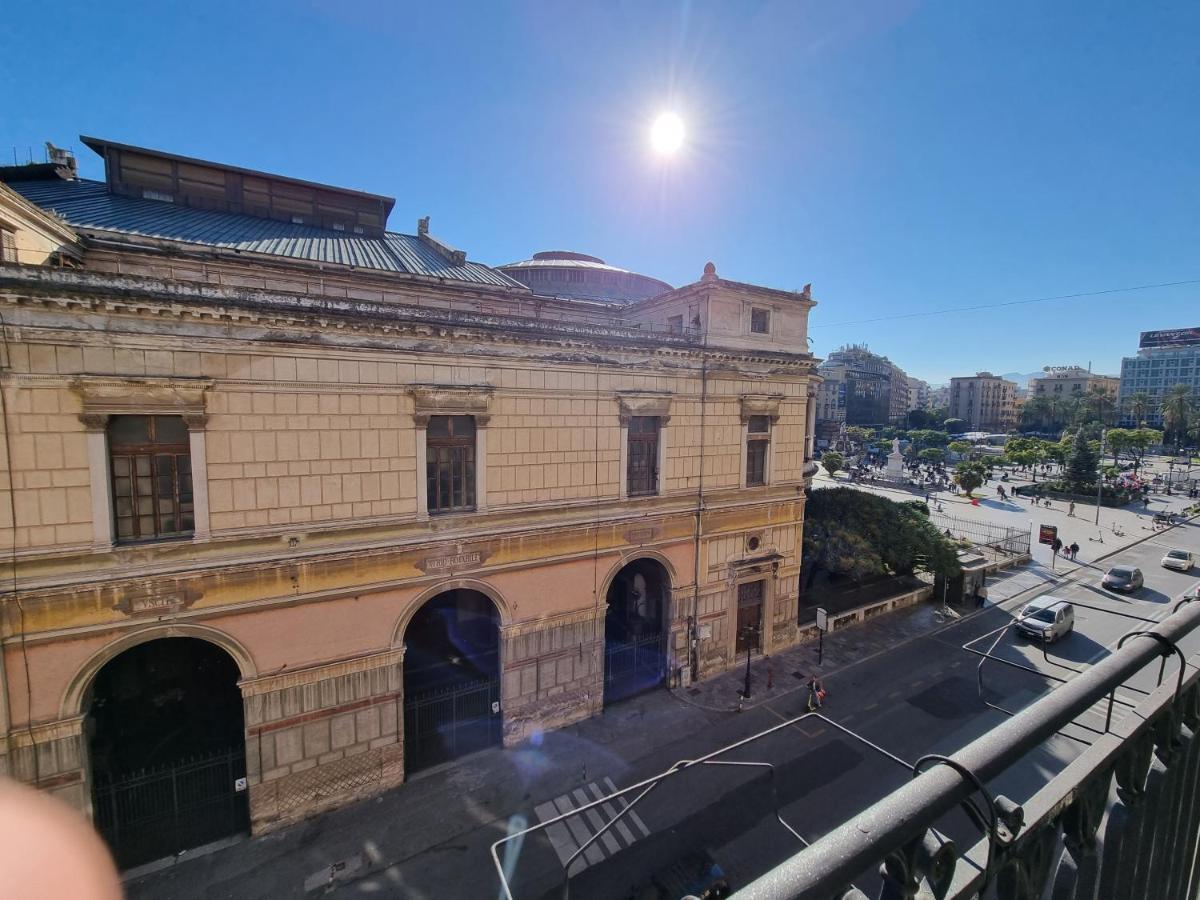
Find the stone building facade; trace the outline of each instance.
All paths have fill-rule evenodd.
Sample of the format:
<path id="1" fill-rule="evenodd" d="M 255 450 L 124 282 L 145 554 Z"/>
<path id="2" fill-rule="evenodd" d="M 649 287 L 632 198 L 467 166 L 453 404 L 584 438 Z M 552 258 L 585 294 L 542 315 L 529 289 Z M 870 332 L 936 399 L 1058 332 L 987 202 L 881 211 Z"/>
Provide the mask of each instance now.
<path id="1" fill-rule="evenodd" d="M 187 699 L 190 684 L 228 666 L 232 707 L 205 706 L 210 732 L 231 728 L 238 738 L 221 751 L 243 827 L 256 833 L 400 784 L 409 769 L 491 743 L 510 744 L 598 713 L 624 689 L 679 685 L 726 670 L 739 652 L 772 652 L 795 643 L 805 487 L 812 474 L 814 364 L 805 340 L 812 297 L 721 279 L 710 264 L 697 282 L 644 300 L 610 305 L 544 297 L 431 236 L 425 219 L 413 235 L 356 233 L 382 205 L 379 197 L 89 139 L 109 166 L 105 184 L 57 174 L 11 181 L 0 197 L 36 220 L 53 207 L 64 253 L 0 266 L 4 475 L 0 475 L 0 538 L 6 547 L 0 676 L 0 771 L 55 793 L 94 816 L 103 831 L 121 790 L 134 790 L 128 767 L 178 763 L 136 753 L 140 677 L 160 685 L 159 706 Z M 155 824 L 140 822 L 146 841 L 117 859 L 129 865 L 154 856 Z M 251 191 L 285 199 L 251 215 Z M 337 228 L 342 208 L 362 217 Z"/>
<path id="2" fill-rule="evenodd" d="M 1016 385 L 989 372 L 981 372 L 969 377 L 955 377 L 951 379 L 949 391 L 949 416 L 965 420 L 968 431 L 1005 432 L 1014 427 L 1017 420 L 1015 393 Z"/>

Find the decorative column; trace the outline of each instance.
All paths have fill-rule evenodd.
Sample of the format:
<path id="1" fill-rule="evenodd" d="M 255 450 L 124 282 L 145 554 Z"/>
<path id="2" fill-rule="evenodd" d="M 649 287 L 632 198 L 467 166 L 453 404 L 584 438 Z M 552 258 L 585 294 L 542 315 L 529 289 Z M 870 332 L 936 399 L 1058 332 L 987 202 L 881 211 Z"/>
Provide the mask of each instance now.
<path id="1" fill-rule="evenodd" d="M 211 536 L 207 474 L 205 428 L 207 421 L 206 414 L 192 413 L 183 416 L 189 435 L 189 444 L 192 480 L 194 529 L 193 540 L 199 541 L 208 540 Z"/>
<path id="2" fill-rule="evenodd" d="M 78 416 L 86 431 L 86 442 L 91 493 L 93 532 L 92 549 L 99 551 L 111 549 L 113 542 L 113 514 L 107 443 L 107 424 L 109 418 L 108 414 L 85 413 Z"/>

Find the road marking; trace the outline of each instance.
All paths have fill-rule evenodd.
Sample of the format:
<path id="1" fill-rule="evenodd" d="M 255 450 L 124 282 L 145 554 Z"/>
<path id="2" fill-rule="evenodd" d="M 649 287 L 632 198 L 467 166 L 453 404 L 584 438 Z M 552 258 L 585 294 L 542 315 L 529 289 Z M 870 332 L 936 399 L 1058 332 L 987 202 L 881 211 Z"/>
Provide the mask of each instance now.
<path id="1" fill-rule="evenodd" d="M 876 708 L 881 704 L 877 701 L 871 703 L 864 707 L 864 711 L 868 711 Z"/>
<path id="2" fill-rule="evenodd" d="M 651 833 L 639 815 L 632 809 L 602 833 L 605 825 L 613 820 L 628 804 L 622 796 L 616 798 L 549 826 L 544 830 L 561 864 L 565 866 L 573 854 L 597 833 L 601 834 L 570 867 L 569 874 L 574 876 L 586 868 L 618 853 L 639 839 L 627 823 L 631 823 L 647 838 Z M 618 789 L 611 779 L 606 777 L 603 782 L 607 792 L 594 782 L 536 806 L 534 811 L 542 824 L 598 800 L 602 800 Z"/>

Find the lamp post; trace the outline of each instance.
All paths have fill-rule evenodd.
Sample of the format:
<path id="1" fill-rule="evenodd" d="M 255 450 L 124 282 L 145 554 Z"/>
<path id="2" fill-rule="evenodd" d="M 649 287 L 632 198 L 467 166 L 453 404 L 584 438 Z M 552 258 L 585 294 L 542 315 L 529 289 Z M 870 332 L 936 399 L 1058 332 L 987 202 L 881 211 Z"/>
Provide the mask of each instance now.
<path id="1" fill-rule="evenodd" d="M 1098 486 L 1095 524 L 1099 527 L 1103 480 L 1103 463 L 1107 429 L 1102 429 L 1101 436 L 1097 478 Z"/>
<path id="2" fill-rule="evenodd" d="M 751 663 L 752 641 L 757 630 L 756 626 L 748 625 L 743 629 L 746 645 L 746 665 L 744 685 L 742 693 L 743 700 L 749 700 L 751 697 Z"/>

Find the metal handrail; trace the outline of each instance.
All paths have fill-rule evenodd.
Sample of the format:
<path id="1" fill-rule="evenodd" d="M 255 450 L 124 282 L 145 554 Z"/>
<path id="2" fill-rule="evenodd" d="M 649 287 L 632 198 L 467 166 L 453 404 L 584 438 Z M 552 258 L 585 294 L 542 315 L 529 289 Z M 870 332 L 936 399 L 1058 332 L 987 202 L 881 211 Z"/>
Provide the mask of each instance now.
<path id="1" fill-rule="evenodd" d="M 974 785 L 949 766 L 937 766 L 909 782 L 747 886 L 735 895 L 746 900 L 794 900 L 798 898 L 833 896 L 892 851 L 921 836 L 936 819 L 953 809 L 975 791 Z M 985 783 L 1001 774 L 1112 690 L 1162 654 L 1161 645 L 1156 641 L 1133 641 L 950 756 Z M 1200 605 L 1178 611 L 1150 631 L 1175 644 L 1200 625 Z"/>

